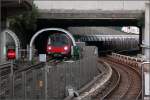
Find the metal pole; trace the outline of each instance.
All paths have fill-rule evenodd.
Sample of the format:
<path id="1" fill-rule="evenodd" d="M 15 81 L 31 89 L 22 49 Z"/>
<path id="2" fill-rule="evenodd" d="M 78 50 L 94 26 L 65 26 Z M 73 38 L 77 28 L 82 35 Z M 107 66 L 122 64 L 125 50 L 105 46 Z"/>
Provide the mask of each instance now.
<path id="1" fill-rule="evenodd" d="M 32 59 L 32 47 L 30 45 L 29 50 L 29 61 L 33 60 Z"/>
<path id="2" fill-rule="evenodd" d="M 14 96 L 14 82 L 13 73 L 14 75 L 13 68 L 13 60 L 11 60 L 11 71 L 10 76 L 11 80 L 10 78 L 11 86 L 11 98 L 15 97 Z"/>
<path id="3" fill-rule="evenodd" d="M 16 47 L 16 57 L 17 61 L 19 57 L 19 49 L 17 45 Z"/>
<path id="4" fill-rule="evenodd" d="M 48 69 L 47 62 L 45 62 L 45 68 L 44 66 L 45 70 L 44 72 L 45 74 L 45 100 L 47 100 L 47 71 Z"/>
<path id="5" fill-rule="evenodd" d="M 24 100 L 26 100 L 26 72 L 22 72 L 21 75 L 22 73 L 22 84 L 23 88 L 22 86 L 23 89 L 24 95 Z"/>
<path id="6" fill-rule="evenodd" d="M 144 85 L 144 79 L 143 66 L 143 62 L 141 65 L 142 77 L 142 100 L 144 100 L 144 87 L 143 89 Z"/>

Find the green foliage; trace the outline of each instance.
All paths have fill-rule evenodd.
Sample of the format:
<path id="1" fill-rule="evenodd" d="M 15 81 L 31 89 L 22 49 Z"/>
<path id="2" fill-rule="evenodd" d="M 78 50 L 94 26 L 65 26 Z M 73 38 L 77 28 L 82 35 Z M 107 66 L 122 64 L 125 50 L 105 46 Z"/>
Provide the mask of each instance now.
<path id="1" fill-rule="evenodd" d="M 32 35 L 36 29 L 37 28 L 36 23 L 38 15 L 38 10 L 36 6 L 34 4 L 32 8 L 31 11 L 25 11 L 23 12 L 19 15 L 14 16 L 10 18 L 9 17 L 10 23 L 10 29 L 12 29 L 18 36 L 22 41 L 22 44 L 24 48 L 29 41 Z"/>
<path id="2" fill-rule="evenodd" d="M 81 35 L 73 35 L 73 36 L 76 42 L 77 41 L 81 38 Z"/>
<path id="3" fill-rule="evenodd" d="M 78 46 L 74 46 L 73 49 L 73 54 L 74 60 L 79 60 L 81 57 L 81 48 Z"/>

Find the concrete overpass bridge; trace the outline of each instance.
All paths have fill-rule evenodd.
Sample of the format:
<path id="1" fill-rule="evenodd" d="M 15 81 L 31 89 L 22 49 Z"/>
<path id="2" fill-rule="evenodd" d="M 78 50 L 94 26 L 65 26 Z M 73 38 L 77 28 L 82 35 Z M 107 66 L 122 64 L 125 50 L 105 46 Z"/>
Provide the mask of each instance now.
<path id="1" fill-rule="evenodd" d="M 139 21 L 143 18 L 144 14 L 144 11 L 140 10 L 134 11 L 135 10 L 127 11 L 123 11 L 119 10 L 115 11 L 111 11 L 107 10 L 108 11 L 98 10 L 58 10 L 54 9 L 56 10 L 40 10 L 40 16 L 38 22 L 41 23 L 43 22 L 44 23 L 48 21 L 51 25 L 66 26 L 127 26 L 131 25 L 135 26 L 139 26 Z"/>
<path id="2" fill-rule="evenodd" d="M 37 4 L 39 9 L 40 15 L 39 19 L 46 19 L 51 20 L 52 24 L 57 23 L 57 25 L 59 23 L 63 24 L 61 19 L 63 19 L 66 24 L 72 25 L 69 23 L 72 23 L 74 25 L 91 25 L 95 26 L 98 25 L 107 25 L 105 26 L 112 25 L 137 25 L 137 23 L 136 22 L 140 20 L 144 17 L 145 7 L 145 3 L 147 3 L 150 1 L 148 0 L 124 0 L 110 0 L 102 1 L 104 0 L 96 1 L 92 1 L 94 0 L 89 1 L 85 0 L 85 1 L 68 1 L 63 0 L 55 1 L 52 0 L 48 1 L 42 1 L 34 0 L 35 4 Z M 58 23 L 56 21 L 57 18 L 58 22 Z"/>

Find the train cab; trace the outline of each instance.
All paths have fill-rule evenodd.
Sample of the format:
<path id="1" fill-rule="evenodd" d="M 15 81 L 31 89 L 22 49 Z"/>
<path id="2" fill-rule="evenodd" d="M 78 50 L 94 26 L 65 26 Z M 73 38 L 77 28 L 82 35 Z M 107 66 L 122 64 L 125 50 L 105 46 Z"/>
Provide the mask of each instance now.
<path id="1" fill-rule="evenodd" d="M 70 56 L 72 43 L 70 39 L 66 34 L 60 33 L 57 33 L 53 34 L 48 37 L 47 46 L 47 52 L 49 55 L 56 56 Z"/>

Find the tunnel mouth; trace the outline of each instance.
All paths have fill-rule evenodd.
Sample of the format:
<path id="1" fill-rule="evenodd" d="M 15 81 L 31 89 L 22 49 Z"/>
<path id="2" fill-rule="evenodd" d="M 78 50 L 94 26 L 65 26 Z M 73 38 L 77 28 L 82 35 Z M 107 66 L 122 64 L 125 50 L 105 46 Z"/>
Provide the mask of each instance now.
<path id="1" fill-rule="evenodd" d="M 47 51 L 47 44 L 49 36 L 53 35 L 51 34 L 57 34 L 55 33 L 60 34 L 66 34 L 66 33 L 61 31 L 55 30 L 50 30 L 42 32 L 42 34 L 38 35 L 36 39 L 35 40 L 34 44 L 36 51 L 37 49 L 37 54 L 46 54 L 47 53 L 46 49 Z"/>

